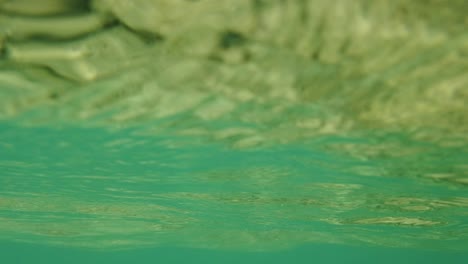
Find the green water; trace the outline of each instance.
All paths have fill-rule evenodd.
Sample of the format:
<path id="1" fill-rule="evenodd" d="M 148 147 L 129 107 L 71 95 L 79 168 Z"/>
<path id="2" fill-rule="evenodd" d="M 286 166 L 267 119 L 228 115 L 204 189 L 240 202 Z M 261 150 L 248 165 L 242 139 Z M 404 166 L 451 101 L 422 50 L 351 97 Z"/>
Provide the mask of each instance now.
<path id="1" fill-rule="evenodd" d="M 286 251 L 261 253 L 201 250 L 193 249 L 168 247 L 112 252 L 92 252 L 65 248 L 49 248 L 41 246 L 35 246 L 20 244 L 0 244 L 3 247 L 7 247 L 8 251 L 2 252 L 2 258 L 9 263 L 97 263 L 128 263 L 132 262 L 145 263 L 229 263 L 295 263 L 390 263 L 402 263 L 406 264 L 415 263 L 464 263 L 466 259 L 466 253 L 453 253 L 435 252 L 420 250 L 399 250 L 380 248 L 364 248 L 322 245 L 308 246 Z"/>
<path id="2" fill-rule="evenodd" d="M 137 128 L 117 129 L 70 126 L 26 126 L 4 121 L 0 128 L 2 154 L 0 164 L 2 168 L 0 208 L 2 251 L 12 263 L 28 263 L 37 258 L 58 263 L 67 259 L 82 263 L 92 259 L 108 259 L 109 263 L 124 263 L 124 259 L 138 258 L 141 263 L 149 262 L 156 258 L 175 263 L 186 258 L 218 262 L 241 260 L 248 263 L 271 262 L 283 263 L 288 259 L 305 262 L 314 257 L 321 262 L 340 262 L 355 258 L 358 262 L 372 261 L 397 254 L 400 263 L 413 263 L 431 256 L 433 263 L 459 263 L 467 257 L 465 249 L 468 243 L 467 198 L 465 185 L 418 176 L 363 174 L 354 168 L 364 167 L 393 168 L 382 161 L 364 161 L 325 150 L 331 145 L 344 143 L 348 139 L 329 137 L 300 144 L 292 144 L 236 150 L 220 144 L 171 135 L 147 136 Z M 4 244 L 8 241 L 27 244 Z"/>
<path id="3" fill-rule="evenodd" d="M 0 263 L 336 263 L 465 263 L 468 258 L 468 35 L 467 1 L 343 0 L 216 0 L 183 1 L 175 0 L 89 0 L 43 0 L 40 5 L 36 0 L 0 1 Z"/>

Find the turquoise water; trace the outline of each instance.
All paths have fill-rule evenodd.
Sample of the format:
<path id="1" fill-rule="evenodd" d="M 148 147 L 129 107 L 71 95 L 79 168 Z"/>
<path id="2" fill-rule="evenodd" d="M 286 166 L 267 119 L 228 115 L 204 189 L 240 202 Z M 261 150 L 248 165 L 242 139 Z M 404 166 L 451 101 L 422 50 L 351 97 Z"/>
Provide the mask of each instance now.
<path id="1" fill-rule="evenodd" d="M 209 0 L 187 1 L 165 0 L 42 0 L 0 1 L 0 263 L 8 263 L 458 263 L 468 261 L 468 27 L 466 0 L 306 0 Z"/>
<path id="2" fill-rule="evenodd" d="M 201 263 L 236 263 L 240 261 L 248 263 L 320 262 L 401 263 L 463 263 L 467 256 L 465 248 L 468 243 L 467 198 L 465 185 L 429 178 L 363 174 L 353 168 L 367 166 L 382 166 L 378 161 L 365 161 L 329 151 L 329 146 L 355 140 L 333 137 L 326 137 L 297 144 L 264 146 L 246 149 L 234 149 L 223 144 L 189 137 L 160 134 L 149 136 L 142 127 L 110 128 L 64 124 L 51 126 L 21 124 L 17 122 L 2 122 L 0 129 L 2 152 L 0 164 L 2 168 L 0 209 L 2 253 L 10 263 L 46 262 L 51 263 L 125 263 L 135 258 L 140 263 L 159 261 L 166 263 L 183 263 L 189 260 Z"/>
<path id="3" fill-rule="evenodd" d="M 93 252 L 74 249 L 54 248 L 8 243 L 10 244 L 0 244 L 3 248 L 8 248 L 2 254 L 3 259 L 8 263 L 96 263 L 127 263 L 131 262 L 146 263 L 188 263 L 264 263 L 377 263 L 429 263 L 465 263 L 467 254 L 457 253 L 435 252 L 420 250 L 399 250 L 380 248 L 366 248 L 320 245 L 316 245 L 278 252 L 256 253 L 204 250 L 168 247 L 114 252 Z"/>

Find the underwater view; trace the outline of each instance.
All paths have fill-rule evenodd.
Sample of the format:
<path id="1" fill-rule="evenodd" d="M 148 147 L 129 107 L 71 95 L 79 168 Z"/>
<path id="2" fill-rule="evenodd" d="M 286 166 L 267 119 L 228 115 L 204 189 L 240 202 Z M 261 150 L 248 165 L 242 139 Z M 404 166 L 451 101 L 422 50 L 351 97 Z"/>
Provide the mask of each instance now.
<path id="1" fill-rule="evenodd" d="M 468 263 L 468 1 L 462 0 L 134 0 L 0 0 L 0 263 L 384 263 Z"/>

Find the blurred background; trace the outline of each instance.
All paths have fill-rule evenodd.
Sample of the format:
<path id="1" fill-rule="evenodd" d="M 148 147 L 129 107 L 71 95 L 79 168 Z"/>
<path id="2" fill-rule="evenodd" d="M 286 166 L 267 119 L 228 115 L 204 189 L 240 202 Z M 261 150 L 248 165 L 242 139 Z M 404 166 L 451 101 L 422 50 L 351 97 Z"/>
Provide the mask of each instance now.
<path id="1" fill-rule="evenodd" d="M 257 251 L 273 251 L 311 243 L 439 250 L 445 252 L 466 250 L 468 242 L 468 32 L 468 2 L 464 0 L 355 0 L 157 0 L 0 0 L 0 238 L 7 241 L 97 249 L 129 249 L 158 246 Z"/>

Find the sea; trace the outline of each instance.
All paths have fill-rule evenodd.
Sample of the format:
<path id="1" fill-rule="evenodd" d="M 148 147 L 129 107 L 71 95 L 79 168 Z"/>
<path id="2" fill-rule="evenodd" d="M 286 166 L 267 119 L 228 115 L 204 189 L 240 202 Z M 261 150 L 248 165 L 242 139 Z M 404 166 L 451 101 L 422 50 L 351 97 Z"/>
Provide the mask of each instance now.
<path id="1" fill-rule="evenodd" d="M 225 1 L 102 1 L 47 0 L 43 6 L 27 1 L 0 1 L 0 264 L 45 263 L 361 263 L 468 263 L 468 35 L 464 1 L 347 1 L 343 0 Z"/>

